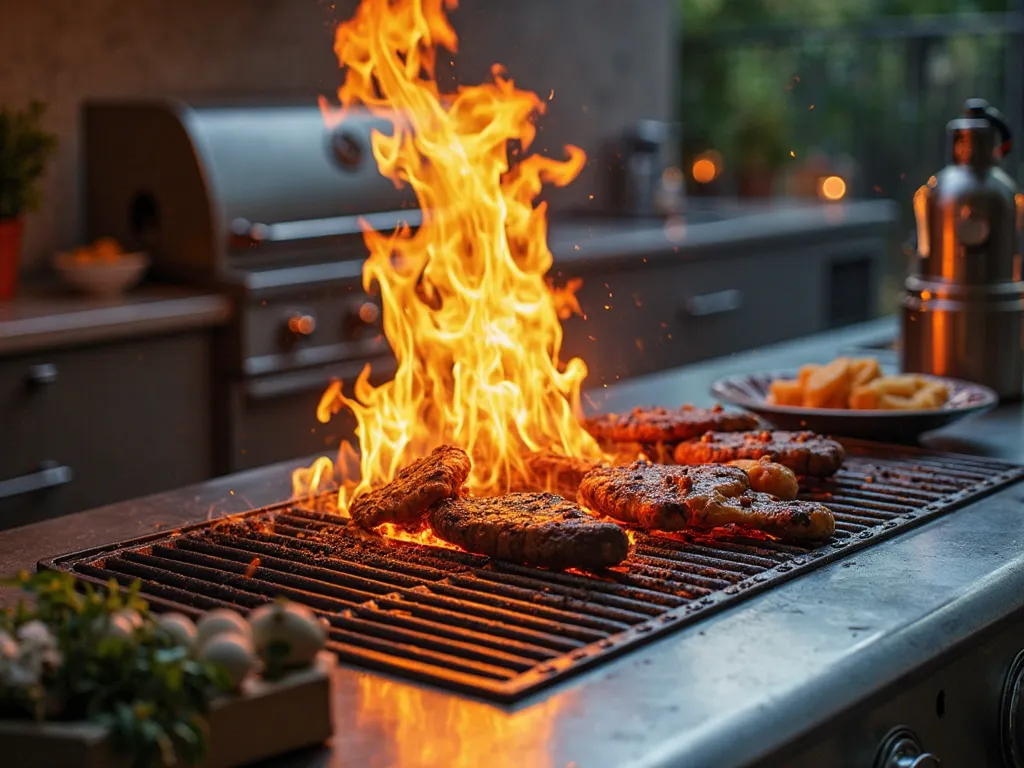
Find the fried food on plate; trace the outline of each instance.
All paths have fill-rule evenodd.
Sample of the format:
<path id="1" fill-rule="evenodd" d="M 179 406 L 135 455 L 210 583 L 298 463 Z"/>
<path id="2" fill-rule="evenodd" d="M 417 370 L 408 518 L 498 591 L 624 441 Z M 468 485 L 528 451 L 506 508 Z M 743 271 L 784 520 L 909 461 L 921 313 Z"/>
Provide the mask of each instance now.
<path id="1" fill-rule="evenodd" d="M 627 557 L 629 546 L 628 536 L 619 526 L 611 522 L 597 520 L 566 499 L 549 493 L 511 493 L 502 496 L 485 498 L 450 498 L 439 501 L 428 511 L 429 522 L 435 535 L 470 552 L 508 561 L 554 569 L 577 568 L 593 570 L 616 565 Z"/>
<path id="2" fill-rule="evenodd" d="M 742 459 L 730 461 L 728 465 L 740 468 L 747 474 L 751 487 L 755 491 L 773 496 L 786 501 L 795 500 L 799 492 L 798 480 L 794 472 L 786 466 L 772 461 L 769 456 L 763 456 L 759 459 Z"/>
<path id="3" fill-rule="evenodd" d="M 834 533 L 834 516 L 825 506 L 814 502 L 786 501 L 751 490 L 746 474 L 737 467 L 714 465 L 682 467 L 638 463 L 627 467 L 602 467 L 589 472 L 580 485 L 579 503 L 597 512 L 644 528 L 673 531 L 689 528 L 710 529 L 728 525 L 738 525 L 756 529 L 781 538 L 800 541 L 826 538 Z"/>
<path id="4" fill-rule="evenodd" d="M 948 389 L 941 383 L 923 376 L 911 375 L 884 376 L 877 360 L 873 358 L 852 358 L 840 357 L 825 365 L 809 364 L 801 367 L 797 379 L 778 379 L 770 382 L 767 402 L 777 405 L 796 407 L 865 410 L 924 410 L 940 408 L 948 401 Z"/>
<path id="5" fill-rule="evenodd" d="M 742 433 L 707 433 L 699 439 L 680 443 L 676 448 L 674 458 L 677 463 L 694 465 L 714 463 L 725 463 L 741 459 L 757 459 L 767 457 L 772 461 L 783 465 L 799 474 L 825 477 L 834 474 L 840 467 L 845 457 L 845 451 L 840 443 L 814 433 L 805 431 L 799 432 L 762 430 Z"/>
<path id="6" fill-rule="evenodd" d="M 584 426 L 594 437 L 603 442 L 652 444 L 677 442 L 699 436 L 709 430 L 727 432 L 754 429 L 759 425 L 755 416 L 740 412 L 726 411 L 719 404 L 710 409 L 684 405 L 673 409 L 657 407 L 637 408 L 626 414 L 603 414 L 584 421 Z"/>
<path id="7" fill-rule="evenodd" d="M 440 500 L 458 495 L 467 479 L 471 468 L 470 458 L 461 448 L 445 445 L 437 448 L 429 455 L 415 461 L 398 472 L 393 480 L 355 499 L 349 509 L 349 514 L 356 523 L 366 529 L 372 529 L 385 523 L 392 523 L 404 528 L 418 528 L 422 526 L 424 515 L 429 507 Z"/>

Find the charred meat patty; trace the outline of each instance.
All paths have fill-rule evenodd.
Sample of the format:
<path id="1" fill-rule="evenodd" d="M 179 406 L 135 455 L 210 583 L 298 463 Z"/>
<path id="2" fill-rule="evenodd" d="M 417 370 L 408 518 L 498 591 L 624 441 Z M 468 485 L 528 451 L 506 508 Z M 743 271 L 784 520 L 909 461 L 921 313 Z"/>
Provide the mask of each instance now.
<path id="1" fill-rule="evenodd" d="M 733 524 L 757 529 L 773 535 L 794 540 L 809 540 L 826 538 L 834 532 L 834 517 L 826 507 L 813 502 L 787 501 L 751 490 L 747 475 L 741 468 L 721 465 L 669 466 L 638 462 L 630 466 L 597 468 L 586 475 L 581 483 L 578 497 L 580 504 L 603 515 L 648 529 L 675 531 L 688 528 L 707 529 Z"/>
<path id="2" fill-rule="evenodd" d="M 696 467 L 676 467 L 638 461 L 631 465 L 614 467 L 599 467 L 588 473 L 581 482 L 578 499 L 582 505 L 603 515 L 644 528 L 671 531 L 690 527 L 711 528 L 721 523 L 707 521 L 717 519 L 723 512 L 721 508 L 733 502 L 729 501 L 751 488 L 746 474 L 738 468 L 715 465 Z"/>
<path id="3" fill-rule="evenodd" d="M 804 431 L 800 432 L 763 430 L 747 432 L 709 432 L 698 439 L 680 443 L 675 450 L 674 458 L 677 463 L 695 465 L 721 462 L 725 463 L 740 459 L 759 459 L 766 456 L 772 461 L 784 465 L 798 474 L 826 477 L 836 473 L 845 459 L 845 451 L 840 443 L 812 432 Z"/>
<path id="4" fill-rule="evenodd" d="M 471 467 L 470 458 L 463 449 L 446 445 L 437 448 L 427 456 L 417 460 L 399 471 L 393 480 L 355 499 L 350 506 L 349 513 L 355 523 L 368 530 L 386 523 L 392 523 L 404 528 L 418 528 L 422 526 L 425 513 L 435 502 L 458 495 L 469 475 Z"/>
<path id="5" fill-rule="evenodd" d="M 710 409 L 685 405 L 672 409 L 657 407 L 637 408 L 626 414 L 603 414 L 584 421 L 584 427 L 601 442 L 634 442 L 651 444 L 677 442 L 698 437 L 708 431 L 730 432 L 756 429 L 759 423 L 756 417 L 746 413 L 726 411 L 719 404 Z"/>
<path id="6" fill-rule="evenodd" d="M 618 525 L 593 518 L 573 503 L 551 493 L 512 493 L 501 496 L 486 498 L 451 498 L 438 501 L 429 511 L 428 518 L 435 535 L 468 551 L 497 559 L 554 569 L 576 568 L 594 570 L 616 565 L 627 557 L 629 546 L 628 536 Z"/>

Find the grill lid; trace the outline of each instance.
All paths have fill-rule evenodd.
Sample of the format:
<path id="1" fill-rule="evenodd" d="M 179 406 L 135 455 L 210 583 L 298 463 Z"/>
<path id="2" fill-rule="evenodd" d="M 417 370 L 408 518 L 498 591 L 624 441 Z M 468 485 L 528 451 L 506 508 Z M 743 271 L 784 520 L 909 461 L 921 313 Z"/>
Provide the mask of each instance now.
<path id="1" fill-rule="evenodd" d="M 361 243 L 359 217 L 367 215 L 373 227 L 389 231 L 404 220 L 416 227 L 421 216 L 411 189 L 398 189 L 380 174 L 372 154 L 371 135 L 374 130 L 391 133 L 393 124 L 362 109 L 349 110 L 341 123 L 329 128 L 314 98 L 300 103 L 212 103 L 171 100 L 140 100 L 87 103 L 84 115 L 87 222 L 90 237 L 110 235 L 151 252 L 159 262 L 220 267 L 226 257 L 248 254 L 256 248 L 307 249 L 330 239 L 337 258 L 336 239 L 348 237 Z"/>

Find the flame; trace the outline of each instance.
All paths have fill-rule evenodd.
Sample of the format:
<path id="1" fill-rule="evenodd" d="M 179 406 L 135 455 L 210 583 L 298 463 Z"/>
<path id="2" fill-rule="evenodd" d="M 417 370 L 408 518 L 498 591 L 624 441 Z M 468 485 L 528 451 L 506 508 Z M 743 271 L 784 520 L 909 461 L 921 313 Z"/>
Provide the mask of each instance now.
<path id="1" fill-rule="evenodd" d="M 507 711 L 489 704 L 360 673 L 355 683 L 342 682 L 354 692 L 353 728 L 369 738 L 388 743 L 391 750 L 386 764 L 392 766 L 421 766 L 433 768 L 521 768 L 562 768 L 565 764 L 556 765 L 552 757 L 551 741 L 558 719 L 574 715 L 579 708 L 573 693 L 561 693 L 515 711 Z"/>
<path id="2" fill-rule="evenodd" d="M 363 288 L 380 292 L 384 332 L 398 363 L 394 379 L 376 388 L 369 383 L 369 365 L 356 380 L 351 397 L 337 381 L 327 389 L 316 414 L 323 423 L 344 407 L 356 416 L 360 463 L 357 479 L 342 466 L 338 510 L 344 512 L 352 498 L 393 477 L 397 470 L 444 442 L 464 447 L 474 461 L 467 488 L 477 495 L 503 492 L 527 473 L 522 458 L 530 451 L 549 450 L 596 461 L 604 457 L 594 440 L 579 425 L 580 390 L 588 369 L 581 359 L 559 360 L 563 332 L 558 317 L 577 310 L 574 284 L 555 291 L 544 280 L 553 260 L 547 244 L 546 205 L 534 202 L 544 181 L 564 186 L 581 171 L 586 157 L 580 149 L 567 145 L 565 162 L 525 153 L 535 138 L 534 118 L 546 105 L 536 94 L 518 89 L 497 64 L 491 82 L 442 95 L 433 74 L 439 47 L 455 53 L 458 39 L 445 14 L 458 0 L 363 0 L 354 17 L 338 26 L 334 50 L 346 76 L 338 92 L 340 111 L 321 103 L 328 121 L 344 120 L 345 109 L 357 104 L 387 118 L 400 113 L 392 135 L 373 133 L 372 152 L 382 175 L 413 189 L 424 215 L 421 227 L 382 234 L 363 227 L 370 255 L 363 268 Z M 314 493 L 337 469 L 325 459 L 292 477 L 297 495 Z"/>
<path id="3" fill-rule="evenodd" d="M 423 529 L 415 532 L 402 529 L 390 523 L 386 523 L 380 526 L 375 530 L 380 534 L 385 537 L 417 544 L 462 551 L 458 547 L 437 537 L 430 529 Z"/>

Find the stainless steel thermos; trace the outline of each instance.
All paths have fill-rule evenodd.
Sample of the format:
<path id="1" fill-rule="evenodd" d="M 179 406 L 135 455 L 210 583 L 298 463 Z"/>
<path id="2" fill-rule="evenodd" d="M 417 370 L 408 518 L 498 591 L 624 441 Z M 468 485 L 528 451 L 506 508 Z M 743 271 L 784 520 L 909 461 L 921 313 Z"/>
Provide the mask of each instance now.
<path id="1" fill-rule="evenodd" d="M 982 99 L 968 99 L 963 116 L 948 123 L 947 128 L 951 163 L 932 177 L 914 196 L 918 238 L 916 265 L 906 280 L 901 312 L 903 371 L 947 376 L 977 382 L 993 388 L 1004 399 L 1019 399 L 1024 391 L 1024 285 L 1020 253 L 1021 223 L 1024 201 L 1013 180 L 999 167 L 999 159 L 1011 149 L 1010 131 L 1002 115 Z"/>

